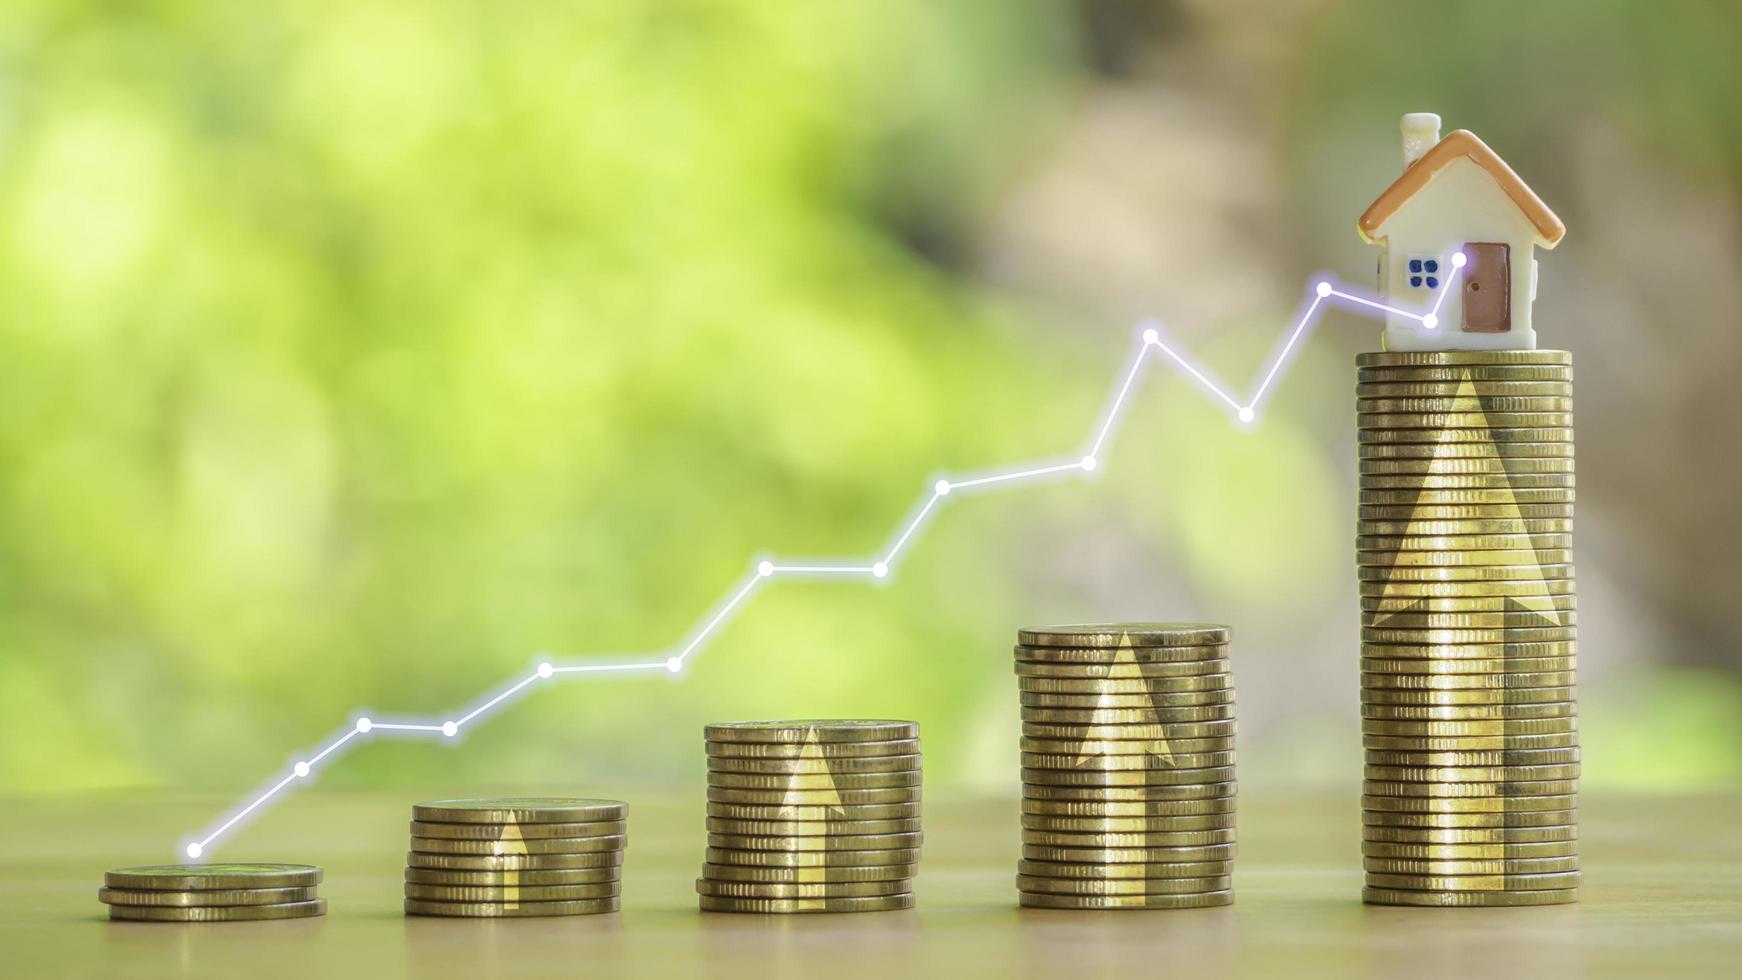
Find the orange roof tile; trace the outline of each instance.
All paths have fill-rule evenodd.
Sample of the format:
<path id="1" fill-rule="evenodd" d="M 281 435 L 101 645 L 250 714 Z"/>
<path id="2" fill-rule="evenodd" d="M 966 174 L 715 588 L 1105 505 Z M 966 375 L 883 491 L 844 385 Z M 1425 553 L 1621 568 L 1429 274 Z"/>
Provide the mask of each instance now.
<path id="1" fill-rule="evenodd" d="M 1491 175 L 1514 203 L 1534 225 L 1547 247 L 1553 248 L 1564 235 L 1566 227 L 1549 208 L 1495 152 L 1469 130 L 1457 130 L 1448 135 L 1425 153 L 1376 199 L 1360 217 L 1357 227 L 1365 241 L 1374 242 L 1378 228 L 1446 166 L 1459 157 L 1466 157 Z"/>

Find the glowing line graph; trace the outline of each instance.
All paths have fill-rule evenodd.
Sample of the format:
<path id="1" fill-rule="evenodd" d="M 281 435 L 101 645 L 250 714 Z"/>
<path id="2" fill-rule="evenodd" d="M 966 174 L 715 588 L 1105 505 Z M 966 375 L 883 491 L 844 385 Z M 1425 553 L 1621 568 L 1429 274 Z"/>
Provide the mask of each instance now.
<path id="1" fill-rule="evenodd" d="M 1465 262 L 1463 253 L 1452 254 L 1453 267 L 1427 313 L 1413 312 L 1337 288 L 1329 281 L 1317 281 L 1314 293 L 1245 402 L 1238 400 L 1162 338 L 1159 328 L 1146 320 L 1135 352 L 1122 374 L 1082 456 L 958 479 L 937 479 L 890 544 L 867 563 L 864 559 L 792 563 L 762 559 L 713 611 L 704 617 L 677 651 L 662 657 L 652 654 L 616 662 L 561 665 L 546 661 L 464 712 L 443 721 L 382 721 L 357 716 L 341 733 L 312 756 L 293 763 L 288 774 L 271 782 L 198 838 L 185 843 L 181 851 L 190 859 L 200 859 L 210 846 L 296 781 L 310 777 L 315 767 L 364 736 L 375 734 L 456 737 L 462 728 L 541 681 L 564 675 L 652 672 L 680 673 L 688 660 L 763 584 L 776 577 L 841 577 L 885 579 L 924 522 L 945 497 L 965 491 L 1097 470 L 1104 446 L 1116 428 L 1129 397 L 1151 356 L 1165 358 L 1219 401 L 1227 405 L 1241 422 L 1252 423 L 1261 400 L 1269 393 L 1292 352 L 1327 301 L 1339 301 L 1354 308 L 1375 310 L 1420 322 L 1427 330 L 1438 327 L 1438 312 Z"/>

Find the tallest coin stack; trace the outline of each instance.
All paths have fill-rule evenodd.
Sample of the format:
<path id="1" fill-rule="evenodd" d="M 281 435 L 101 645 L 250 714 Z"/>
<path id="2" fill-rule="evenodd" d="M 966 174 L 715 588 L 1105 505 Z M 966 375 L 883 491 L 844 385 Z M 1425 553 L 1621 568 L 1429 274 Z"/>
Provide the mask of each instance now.
<path id="1" fill-rule="evenodd" d="M 1576 901 L 1578 877 L 1576 796 L 1579 761 L 1574 677 L 1576 616 L 1572 555 L 1573 478 L 1572 367 L 1567 351 L 1374 352 L 1358 356 L 1360 507 L 1357 542 L 1362 616 L 1363 812 L 1364 901 L 1377 904 L 1445 906 L 1549 905 Z"/>

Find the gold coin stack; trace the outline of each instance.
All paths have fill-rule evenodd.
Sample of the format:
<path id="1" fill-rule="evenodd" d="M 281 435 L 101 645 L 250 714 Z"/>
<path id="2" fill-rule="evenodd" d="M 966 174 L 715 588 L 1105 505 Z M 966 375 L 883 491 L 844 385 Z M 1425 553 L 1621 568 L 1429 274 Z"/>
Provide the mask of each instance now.
<path id="1" fill-rule="evenodd" d="M 318 867 L 293 864 L 197 864 L 135 867 L 108 871 L 98 899 L 108 906 L 111 920 L 167 922 L 217 922 L 301 918 L 325 915 L 326 902 L 315 894 L 322 875 Z"/>
<path id="2" fill-rule="evenodd" d="M 404 912 L 409 915 L 459 917 L 544 917 L 616 912 L 619 907 L 621 866 L 626 845 L 626 803 L 610 800 L 559 798 L 502 798 L 432 802 L 414 805 L 404 889 Z"/>
<path id="3" fill-rule="evenodd" d="M 769 913 L 859 912 L 912 908 L 911 884 L 921 845 L 920 805 L 922 774 L 918 727 L 914 722 L 877 720 L 816 720 L 725 723 L 705 726 L 708 769 L 707 851 L 696 885 L 703 911 Z"/>
<path id="4" fill-rule="evenodd" d="M 1228 628 L 1202 624 L 1108 624 L 1021 629 L 1015 655 L 1022 714 L 1022 856 L 1016 877 L 1021 906 L 1078 909 L 1179 909 L 1231 904 L 1231 871 L 1235 851 L 1234 694 L 1227 654 Z"/>
<path id="5" fill-rule="evenodd" d="M 1576 791 L 1579 768 L 1575 682 L 1575 594 L 1571 546 L 1574 496 L 1571 358 L 1564 351 L 1373 352 L 1358 356 L 1360 503 L 1357 544 L 1362 615 L 1365 902 L 1377 904 L 1439 906 L 1551 905 L 1576 901 L 1578 879 Z"/>

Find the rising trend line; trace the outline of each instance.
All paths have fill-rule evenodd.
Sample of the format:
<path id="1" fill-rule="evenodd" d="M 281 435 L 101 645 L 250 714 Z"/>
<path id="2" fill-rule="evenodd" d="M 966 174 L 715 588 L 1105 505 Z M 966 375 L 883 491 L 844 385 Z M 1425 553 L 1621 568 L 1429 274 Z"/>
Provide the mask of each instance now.
<path id="1" fill-rule="evenodd" d="M 315 768 L 358 738 L 378 733 L 455 738 L 463 728 L 540 681 L 571 674 L 681 672 L 688 661 L 752 595 L 773 577 L 831 577 L 886 578 L 919 529 L 945 497 L 989 487 L 1094 471 L 1146 364 L 1155 356 L 1165 358 L 1232 410 L 1241 422 L 1250 422 L 1298 344 L 1327 301 L 1340 301 L 1356 309 L 1375 310 L 1417 321 L 1429 330 L 1438 327 L 1438 312 L 1465 262 L 1462 252 L 1452 254 L 1453 267 L 1428 313 L 1411 312 L 1336 287 L 1329 281 L 1317 281 L 1313 294 L 1245 402 L 1238 400 L 1162 338 L 1159 326 L 1146 321 L 1142 326 L 1139 343 L 1082 455 L 956 479 L 938 479 L 885 550 L 875 556 L 801 563 L 760 560 L 743 581 L 731 587 L 723 601 L 704 618 L 675 653 L 651 653 L 616 662 L 559 665 L 546 660 L 474 706 L 443 721 L 381 721 L 358 716 L 317 753 L 292 765 L 289 773 L 271 782 L 198 838 L 188 841 L 181 850 L 191 859 L 200 859 L 210 846 L 294 782 L 309 777 Z"/>

